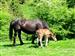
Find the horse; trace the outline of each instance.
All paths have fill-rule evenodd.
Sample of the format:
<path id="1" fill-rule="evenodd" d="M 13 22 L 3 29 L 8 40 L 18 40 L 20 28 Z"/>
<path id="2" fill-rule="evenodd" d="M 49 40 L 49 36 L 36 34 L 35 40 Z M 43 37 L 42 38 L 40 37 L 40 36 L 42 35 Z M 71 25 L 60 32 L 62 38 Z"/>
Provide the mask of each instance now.
<path id="1" fill-rule="evenodd" d="M 48 40 L 48 38 L 51 38 L 55 41 L 57 41 L 56 36 L 50 31 L 48 30 L 50 29 L 39 29 L 36 31 L 38 38 L 37 39 L 37 43 L 39 46 L 40 44 L 42 48 L 43 46 L 42 42 L 43 36 L 45 36 L 45 40 L 46 42 L 45 46 L 47 46 Z"/>
<path id="2" fill-rule="evenodd" d="M 15 42 L 17 34 L 21 45 L 23 45 L 24 44 L 21 38 L 21 32 L 25 32 L 27 34 L 32 34 L 34 36 L 36 32 L 36 30 L 46 28 L 48 29 L 49 28 L 46 22 L 39 19 L 30 20 L 22 19 L 15 19 L 17 20 L 13 20 L 10 22 L 9 33 L 9 39 L 12 40 L 12 36 L 14 35 L 13 39 L 13 45 L 15 45 L 16 41 Z M 32 42 L 33 43 L 34 43 L 35 37 L 33 37 Z M 13 33 L 14 30 L 14 34 Z"/>

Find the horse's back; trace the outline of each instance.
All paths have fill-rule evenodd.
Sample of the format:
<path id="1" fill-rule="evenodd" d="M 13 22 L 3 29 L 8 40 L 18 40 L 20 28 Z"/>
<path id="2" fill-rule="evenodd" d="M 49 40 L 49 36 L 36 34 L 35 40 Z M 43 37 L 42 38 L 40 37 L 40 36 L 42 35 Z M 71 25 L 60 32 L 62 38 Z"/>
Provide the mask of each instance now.
<path id="1" fill-rule="evenodd" d="M 45 22 L 39 19 L 30 20 L 22 19 L 17 19 L 19 18 L 16 19 L 11 21 L 11 23 L 14 27 L 16 29 L 24 29 L 28 31 L 36 31 L 37 29 L 41 29 L 45 28 L 48 29 L 48 24 Z"/>

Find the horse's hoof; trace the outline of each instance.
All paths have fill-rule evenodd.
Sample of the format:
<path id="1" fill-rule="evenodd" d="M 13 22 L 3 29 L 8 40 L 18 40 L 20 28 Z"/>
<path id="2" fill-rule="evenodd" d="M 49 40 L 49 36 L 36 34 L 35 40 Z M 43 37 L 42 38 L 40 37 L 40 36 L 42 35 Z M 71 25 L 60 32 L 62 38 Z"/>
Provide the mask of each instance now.
<path id="1" fill-rule="evenodd" d="M 13 46 L 16 46 L 16 44 L 13 44 Z"/>
<path id="2" fill-rule="evenodd" d="M 33 42 L 32 40 L 32 44 L 36 44 Z"/>
<path id="3" fill-rule="evenodd" d="M 19 44 L 21 45 L 25 44 L 23 43 Z"/>
<path id="4" fill-rule="evenodd" d="M 35 44 L 33 41 L 32 44 Z"/>

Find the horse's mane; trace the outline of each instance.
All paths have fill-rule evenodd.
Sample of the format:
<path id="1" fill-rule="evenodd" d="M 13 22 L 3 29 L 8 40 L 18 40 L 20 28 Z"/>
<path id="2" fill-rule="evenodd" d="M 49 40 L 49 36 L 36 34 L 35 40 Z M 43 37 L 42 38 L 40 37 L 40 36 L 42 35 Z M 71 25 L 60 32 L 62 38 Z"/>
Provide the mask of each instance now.
<path id="1" fill-rule="evenodd" d="M 44 28 L 50 29 L 49 28 L 49 27 L 46 21 L 42 21 L 42 22 L 44 26 Z"/>

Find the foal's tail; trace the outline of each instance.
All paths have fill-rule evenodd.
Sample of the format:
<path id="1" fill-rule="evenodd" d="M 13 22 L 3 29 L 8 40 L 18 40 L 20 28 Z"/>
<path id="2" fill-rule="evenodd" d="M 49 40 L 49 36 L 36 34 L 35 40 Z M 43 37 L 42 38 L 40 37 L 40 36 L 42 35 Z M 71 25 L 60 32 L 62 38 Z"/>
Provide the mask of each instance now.
<path id="1" fill-rule="evenodd" d="M 9 28 L 9 39 L 12 40 L 13 30 L 13 25 L 11 21 Z"/>

